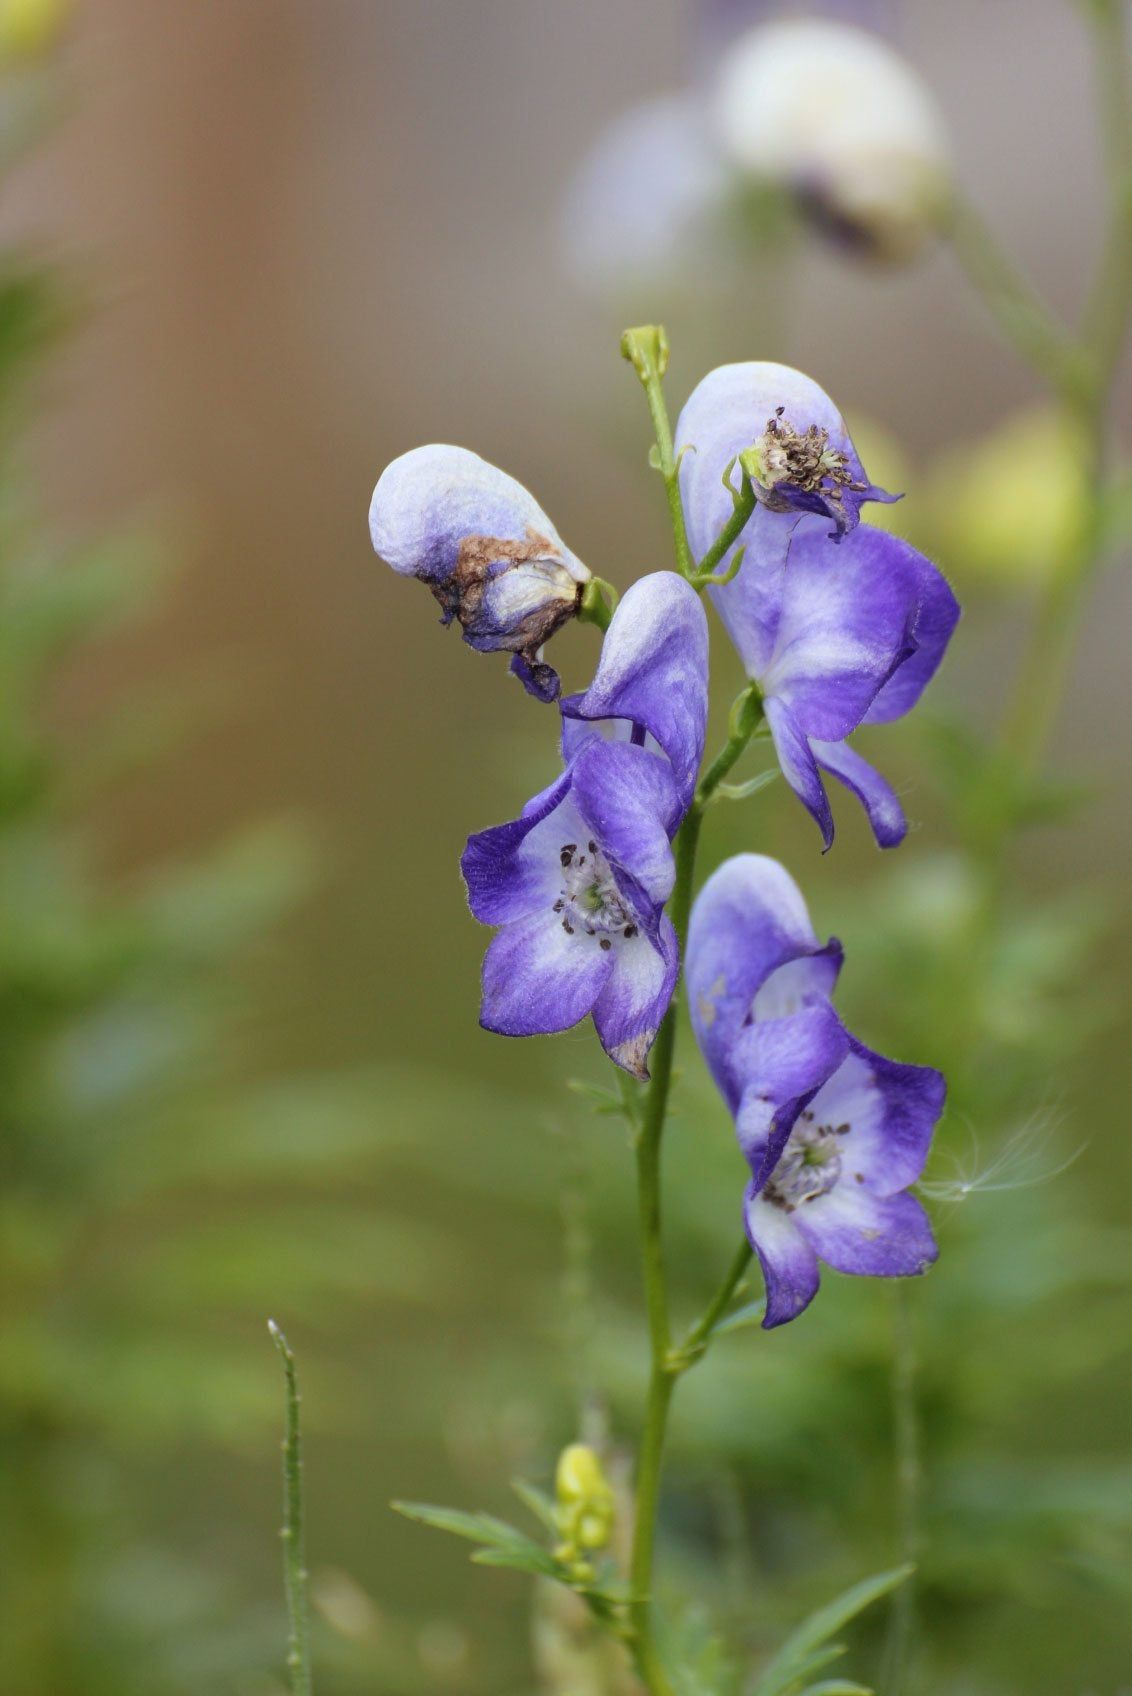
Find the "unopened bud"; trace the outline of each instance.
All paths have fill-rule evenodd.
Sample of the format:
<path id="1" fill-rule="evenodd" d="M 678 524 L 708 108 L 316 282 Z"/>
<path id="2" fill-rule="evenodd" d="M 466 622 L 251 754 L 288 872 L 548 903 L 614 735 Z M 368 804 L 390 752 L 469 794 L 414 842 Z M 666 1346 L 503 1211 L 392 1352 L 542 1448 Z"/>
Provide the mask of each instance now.
<path id="1" fill-rule="evenodd" d="M 614 1494 L 595 1451 L 587 1445 L 573 1443 L 561 1452 L 556 1473 L 557 1519 L 562 1542 L 558 1550 L 559 1558 L 575 1562 L 586 1554 L 605 1548 L 609 1542 L 614 1522 Z"/>

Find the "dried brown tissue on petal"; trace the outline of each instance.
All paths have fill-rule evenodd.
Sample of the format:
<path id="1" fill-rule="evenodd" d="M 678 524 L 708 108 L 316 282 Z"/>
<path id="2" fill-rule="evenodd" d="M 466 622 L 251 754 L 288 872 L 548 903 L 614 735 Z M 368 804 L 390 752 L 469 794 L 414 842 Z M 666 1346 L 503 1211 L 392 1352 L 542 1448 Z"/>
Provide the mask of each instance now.
<path id="1" fill-rule="evenodd" d="M 780 406 L 767 421 L 765 430 L 757 445 L 757 451 L 764 473 L 765 484 L 772 490 L 780 483 L 789 483 L 807 493 L 823 492 L 835 504 L 842 488 L 863 493 L 868 485 L 851 477 L 846 454 L 829 446 L 829 430 L 812 422 L 802 433 L 784 416 L 785 408 Z"/>
<path id="2" fill-rule="evenodd" d="M 726 992 L 726 982 L 724 976 L 720 974 L 707 992 L 697 997 L 697 1010 L 705 1028 L 710 1027 L 717 1015 L 716 1000 Z"/>
<path id="3" fill-rule="evenodd" d="M 584 584 L 573 582 L 566 570 L 559 546 L 529 526 L 525 541 L 473 533 L 461 538 L 454 570 L 446 580 L 432 586 L 434 595 L 444 610 L 447 621 L 454 617 L 465 627 L 475 622 L 492 574 L 492 567 L 503 561 L 513 567 L 541 563 L 560 568 L 570 592 L 548 596 L 546 602 L 531 612 L 500 646 L 520 654 L 534 665 L 538 649 L 578 611 Z"/>
<path id="4" fill-rule="evenodd" d="M 656 1033 L 655 1029 L 643 1032 L 621 1044 L 616 1045 L 611 1052 L 615 1061 L 629 1071 L 640 1081 L 646 1082 L 650 1079 L 646 1063 Z"/>

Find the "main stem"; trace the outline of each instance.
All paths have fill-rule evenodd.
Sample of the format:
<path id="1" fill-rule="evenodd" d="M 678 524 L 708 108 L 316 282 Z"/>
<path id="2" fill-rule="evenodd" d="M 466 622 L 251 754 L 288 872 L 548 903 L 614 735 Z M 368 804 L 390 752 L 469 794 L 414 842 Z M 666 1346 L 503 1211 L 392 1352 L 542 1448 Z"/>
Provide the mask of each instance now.
<path id="1" fill-rule="evenodd" d="M 678 997 L 674 994 L 651 1054 L 651 1076 L 644 1102 L 636 1149 L 642 1261 L 650 1340 L 651 1370 L 637 1471 L 634 1533 L 630 1567 L 632 1643 L 638 1670 L 653 1696 L 671 1696 L 671 1686 L 658 1657 L 654 1641 L 652 1598 L 654 1549 L 667 1422 L 674 1387 L 682 1367 L 671 1346 L 671 1328 L 662 1238 L 661 1147 L 669 1101 L 676 1036 Z M 761 717 L 761 703 L 754 689 L 745 692 L 733 711 L 730 739 L 702 780 L 675 841 L 675 882 L 670 911 L 683 958 L 692 896 L 696 856 L 704 814 L 714 792 L 742 754 Z"/>
<path id="2" fill-rule="evenodd" d="M 294 1356 L 284 1334 L 274 1321 L 268 1321 L 268 1328 L 283 1363 L 286 1391 L 286 1417 L 283 1447 L 284 1521 L 281 1535 L 284 1551 L 284 1574 L 289 1624 L 289 1636 L 287 1662 L 292 1696 L 311 1696 L 312 1686 L 308 1629 L 307 1575 L 305 1566 L 303 1544 L 303 1510 L 300 1405 Z"/>
<path id="3" fill-rule="evenodd" d="M 655 465 L 663 477 L 678 569 L 683 576 L 692 580 L 696 569 L 687 536 L 679 484 L 679 474 L 668 413 L 663 391 L 663 378 L 667 368 L 669 351 L 666 333 L 662 326 L 648 325 L 627 329 L 622 336 L 621 349 L 623 357 L 632 364 L 644 388 L 655 437 L 656 451 Z"/>

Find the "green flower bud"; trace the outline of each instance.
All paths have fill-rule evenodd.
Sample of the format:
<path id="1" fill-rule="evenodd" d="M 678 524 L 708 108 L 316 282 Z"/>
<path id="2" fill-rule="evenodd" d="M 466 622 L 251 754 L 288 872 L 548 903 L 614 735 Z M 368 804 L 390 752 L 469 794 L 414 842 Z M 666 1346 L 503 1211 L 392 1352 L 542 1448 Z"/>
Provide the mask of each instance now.
<path id="1" fill-rule="evenodd" d="M 614 1496 L 595 1451 L 587 1445 L 573 1444 L 564 1449 L 559 1459 L 556 1474 L 557 1519 L 562 1542 L 557 1552 L 560 1559 L 576 1563 L 587 1553 L 605 1548 L 609 1542 L 614 1522 Z"/>

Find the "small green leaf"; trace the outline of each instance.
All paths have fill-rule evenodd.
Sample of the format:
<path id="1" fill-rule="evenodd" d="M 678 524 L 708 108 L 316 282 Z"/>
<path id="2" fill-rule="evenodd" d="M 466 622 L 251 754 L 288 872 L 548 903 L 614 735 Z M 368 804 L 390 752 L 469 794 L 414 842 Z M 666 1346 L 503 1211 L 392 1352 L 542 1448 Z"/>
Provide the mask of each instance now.
<path id="1" fill-rule="evenodd" d="M 814 1664 L 815 1652 L 820 1653 L 830 1637 L 871 1604 L 906 1581 L 914 1569 L 911 1565 L 904 1565 L 862 1581 L 822 1608 L 817 1610 L 794 1631 L 755 1687 L 753 1696 L 782 1696 L 819 1668 Z"/>
<path id="2" fill-rule="evenodd" d="M 714 794 L 720 798 L 733 801 L 739 801 L 757 794 L 775 780 L 779 774 L 779 768 L 776 767 L 765 771 L 740 784 L 720 783 Z"/>
<path id="3" fill-rule="evenodd" d="M 809 1686 L 802 1692 L 802 1696 L 875 1696 L 873 1689 L 854 1682 L 834 1679 Z"/>
<path id="4" fill-rule="evenodd" d="M 543 1491 L 521 1479 L 513 1479 L 512 1488 L 519 1498 L 535 1517 L 555 1536 L 560 1533 L 554 1503 Z"/>
<path id="5" fill-rule="evenodd" d="M 512 1569 L 553 1578 L 565 1583 L 571 1583 L 569 1570 L 546 1549 L 506 1522 L 482 1512 L 472 1513 L 427 1504 L 394 1502 L 392 1508 L 407 1518 L 481 1544 L 471 1557 L 475 1564 Z"/>
<path id="6" fill-rule="evenodd" d="M 549 1552 L 533 1542 L 525 1541 L 514 1546 L 481 1548 L 471 1555 L 472 1562 L 479 1565 L 515 1570 L 566 1581 L 565 1569 Z"/>
<path id="7" fill-rule="evenodd" d="M 482 1512 L 471 1513 L 445 1507 L 419 1503 L 392 1502 L 393 1510 L 411 1520 L 490 1546 L 502 1547 L 528 1542 L 523 1533 L 508 1524 Z"/>
<path id="8" fill-rule="evenodd" d="M 765 1314 L 766 1305 L 765 1298 L 760 1298 L 745 1305 L 728 1315 L 712 1328 L 711 1337 L 715 1337 L 755 1325 L 760 1324 Z"/>

